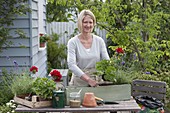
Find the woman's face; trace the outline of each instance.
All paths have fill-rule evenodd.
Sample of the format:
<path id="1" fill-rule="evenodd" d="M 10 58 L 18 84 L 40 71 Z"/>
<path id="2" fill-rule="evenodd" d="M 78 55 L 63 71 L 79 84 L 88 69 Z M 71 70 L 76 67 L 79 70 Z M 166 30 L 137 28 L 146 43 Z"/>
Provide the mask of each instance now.
<path id="1" fill-rule="evenodd" d="M 82 23 L 82 32 L 85 33 L 91 33 L 93 31 L 94 25 L 93 21 L 89 15 L 86 15 L 83 20 Z"/>

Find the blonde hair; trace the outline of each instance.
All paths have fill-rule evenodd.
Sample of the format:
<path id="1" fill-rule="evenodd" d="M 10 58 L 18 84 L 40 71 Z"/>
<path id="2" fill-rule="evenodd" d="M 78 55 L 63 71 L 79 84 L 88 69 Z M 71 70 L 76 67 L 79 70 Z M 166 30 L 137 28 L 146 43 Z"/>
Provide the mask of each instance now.
<path id="1" fill-rule="evenodd" d="M 82 32 L 82 24 L 83 20 L 86 15 L 89 15 L 93 21 L 93 24 L 95 27 L 96 23 L 96 19 L 93 13 L 89 10 L 82 10 L 79 15 L 78 18 L 78 23 L 77 21 L 79 32 Z"/>

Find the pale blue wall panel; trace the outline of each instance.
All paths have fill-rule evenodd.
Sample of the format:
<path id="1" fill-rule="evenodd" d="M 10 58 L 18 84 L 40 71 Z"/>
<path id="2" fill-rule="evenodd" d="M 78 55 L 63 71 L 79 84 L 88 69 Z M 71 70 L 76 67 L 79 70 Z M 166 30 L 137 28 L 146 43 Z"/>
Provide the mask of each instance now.
<path id="1" fill-rule="evenodd" d="M 14 61 L 16 61 L 18 65 L 22 66 L 26 66 L 30 65 L 29 59 L 31 58 L 29 57 L 1 57 L 0 60 L 1 58 L 0 63 L 0 67 L 7 66 L 15 66 Z"/>
<path id="2" fill-rule="evenodd" d="M 39 58 L 38 60 L 35 64 L 39 66 L 40 66 L 44 64 L 44 61 L 48 60 L 46 59 L 48 58 L 44 56 L 46 56 L 46 54 L 43 55 L 42 53 L 41 56 L 39 55 L 38 54 Z M 43 51 L 42 50 L 42 52 L 43 52 Z"/>
<path id="3" fill-rule="evenodd" d="M 44 4 L 43 11 L 44 12 L 46 13 L 46 6 Z"/>
<path id="4" fill-rule="evenodd" d="M 32 17 L 33 19 L 37 19 L 38 18 L 38 14 L 37 10 L 32 10 Z"/>
<path id="5" fill-rule="evenodd" d="M 43 15 L 43 19 L 46 20 L 46 13 L 44 11 Z"/>
<path id="6" fill-rule="evenodd" d="M 4 49 L 2 53 L 0 53 L 0 56 L 19 56 L 17 57 L 26 56 L 30 56 L 29 48 L 7 48 L 9 49 Z"/>
<path id="7" fill-rule="evenodd" d="M 47 62 L 46 64 L 47 59 L 46 54 L 47 54 L 46 50 L 42 51 L 39 51 L 37 55 L 36 53 L 33 57 L 34 59 L 33 60 L 33 64 L 39 68 L 38 75 L 43 76 L 45 76 L 47 73 Z"/>
<path id="8" fill-rule="evenodd" d="M 32 31 L 32 37 L 37 37 L 38 35 L 38 26 L 37 28 L 33 28 Z"/>
<path id="9" fill-rule="evenodd" d="M 34 10 L 38 10 L 38 6 L 37 1 L 33 2 L 32 3 L 32 9 Z"/>
<path id="10" fill-rule="evenodd" d="M 46 62 L 47 60 L 46 49 L 44 49 L 40 51 L 39 48 L 39 39 L 38 39 L 40 31 L 41 32 L 46 31 L 46 29 L 44 29 L 45 25 L 46 27 L 46 23 L 45 22 L 41 24 L 40 23 L 40 22 L 45 20 L 46 16 L 45 18 L 44 15 L 47 16 L 44 14 L 41 16 L 40 14 L 45 11 L 44 10 L 44 9 L 42 5 L 45 4 L 43 0 L 36 0 L 38 1 L 32 0 L 32 5 L 33 3 L 32 9 L 33 7 L 32 20 L 32 48 L 31 46 L 32 54 L 32 64 L 38 67 L 39 69 L 38 73 L 35 75 L 44 76 L 45 76 L 47 72 L 46 73 L 47 66 Z M 43 25 L 44 27 L 43 26 L 43 31 L 41 27 Z M 38 10 L 36 9 L 37 7 L 38 9 Z"/>
<path id="11" fill-rule="evenodd" d="M 47 62 L 46 64 L 47 58 L 47 53 L 46 49 L 39 51 L 39 47 L 38 42 L 39 44 L 38 38 L 40 26 L 39 25 L 39 20 L 43 21 L 43 31 L 46 31 L 46 0 L 30 0 L 31 3 L 30 6 L 32 9 L 32 10 L 31 14 L 28 13 L 24 16 L 18 16 L 16 20 L 14 20 L 14 26 L 8 27 L 13 29 L 11 30 L 10 34 L 15 38 L 13 39 L 9 39 L 14 42 L 15 45 L 12 47 L 8 48 L 8 49 L 3 51 L 3 53 L 0 53 L 0 71 L 3 67 L 7 69 L 9 69 L 8 70 L 13 68 L 13 60 L 16 60 L 19 65 L 19 69 L 22 70 L 22 68 L 20 68 L 21 67 L 26 65 L 27 68 L 31 66 L 32 65 L 38 65 L 36 66 L 40 69 L 39 70 L 38 74 L 41 76 L 45 76 L 47 73 Z M 15 33 L 15 29 L 19 29 L 23 29 L 28 39 L 20 39 Z M 11 63 L 7 61 L 6 60 L 6 56 L 10 56 L 11 58 Z M 24 45 L 28 47 L 26 48 L 20 48 L 20 45 Z M 37 12 L 43 12 L 42 16 L 38 15 L 39 13 Z M 43 4 L 43 8 L 38 6 L 42 4 Z"/>
<path id="12" fill-rule="evenodd" d="M 38 45 L 38 37 L 33 37 L 32 41 L 32 45 L 33 47 Z"/>
<path id="13" fill-rule="evenodd" d="M 49 75 L 47 73 L 47 64 L 45 63 L 43 63 L 43 65 L 41 65 L 40 69 L 42 70 L 39 71 L 39 75 L 42 77 Z M 44 60 L 45 60 L 45 59 L 44 58 Z"/>
<path id="14" fill-rule="evenodd" d="M 35 56 L 33 55 L 38 54 L 39 49 L 38 45 L 34 46 L 32 48 L 32 55 Z M 34 57 L 33 56 L 33 58 L 34 58 Z"/>
<path id="15" fill-rule="evenodd" d="M 38 53 L 33 56 L 34 57 L 33 62 L 33 64 L 35 64 L 40 60 L 38 59 L 42 59 L 42 57 L 46 57 L 47 53 L 47 51 L 45 50 L 41 51 L 38 52 Z"/>
<path id="16" fill-rule="evenodd" d="M 16 18 L 21 19 L 29 19 L 29 13 L 27 12 L 26 14 L 20 15 L 15 15 Z"/>
<path id="17" fill-rule="evenodd" d="M 29 39 L 30 38 L 21 38 L 23 39 L 19 38 L 21 39 L 17 38 L 14 38 L 12 39 L 13 38 L 7 40 L 12 42 L 13 43 L 9 46 L 12 47 L 23 47 L 21 48 L 29 47 L 30 46 Z M 4 47 L 4 46 L 3 45 L 3 47 Z"/>
<path id="18" fill-rule="evenodd" d="M 45 19 L 43 22 L 43 26 L 46 27 L 46 23 L 47 23 Z"/>
<path id="19" fill-rule="evenodd" d="M 40 70 L 38 71 L 40 72 L 38 72 L 40 76 L 46 76 L 47 74 L 47 63 L 45 63 L 43 62 L 47 60 L 46 57 L 42 57 L 42 58 L 38 60 L 38 62 L 34 65 L 38 65 Z"/>
<path id="20" fill-rule="evenodd" d="M 10 29 L 10 36 L 14 37 L 18 37 L 19 35 L 15 33 L 16 29 Z M 30 32 L 28 28 L 26 29 L 21 29 L 25 34 L 26 37 L 30 37 Z"/>
<path id="21" fill-rule="evenodd" d="M 26 14 L 22 15 L 15 16 L 19 19 L 29 19 L 29 13 L 27 12 Z"/>
<path id="22" fill-rule="evenodd" d="M 34 27 L 38 27 L 38 21 L 36 20 L 32 20 L 32 25 L 33 29 Z"/>
<path id="23" fill-rule="evenodd" d="M 14 22 L 14 25 L 9 28 L 29 28 L 29 20 L 27 18 L 26 20 L 24 19 L 25 20 L 20 19 L 18 20 L 14 20 L 13 24 Z"/>

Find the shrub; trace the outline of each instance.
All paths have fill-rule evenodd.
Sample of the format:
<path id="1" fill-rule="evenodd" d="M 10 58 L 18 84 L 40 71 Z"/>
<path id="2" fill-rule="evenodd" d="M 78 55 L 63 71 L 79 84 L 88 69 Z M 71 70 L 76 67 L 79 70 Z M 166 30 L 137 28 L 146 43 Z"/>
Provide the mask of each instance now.
<path id="1" fill-rule="evenodd" d="M 58 40 L 60 36 L 58 34 L 54 33 L 50 36 L 50 39 L 47 44 L 47 52 L 48 68 L 48 73 L 52 70 L 50 69 L 55 69 L 55 68 L 59 69 L 64 68 L 62 69 L 66 68 L 67 64 L 66 63 L 67 54 L 66 56 L 66 46 L 63 44 L 58 44 L 57 41 Z"/>
<path id="2" fill-rule="evenodd" d="M 25 74 L 18 75 L 13 78 L 15 79 L 13 79 L 10 87 L 13 94 L 16 95 L 14 94 L 19 95 L 24 94 L 28 94 L 32 92 L 33 80 L 33 78 L 28 74 L 30 73 L 23 73 Z"/>
<path id="3" fill-rule="evenodd" d="M 0 105 L 2 105 L 8 102 L 10 102 L 8 101 L 12 99 L 14 95 L 12 93 L 11 89 L 9 87 L 11 83 L 13 78 L 15 75 L 14 73 L 8 73 L 7 70 L 3 69 L 2 71 L 2 75 L 0 85 Z"/>

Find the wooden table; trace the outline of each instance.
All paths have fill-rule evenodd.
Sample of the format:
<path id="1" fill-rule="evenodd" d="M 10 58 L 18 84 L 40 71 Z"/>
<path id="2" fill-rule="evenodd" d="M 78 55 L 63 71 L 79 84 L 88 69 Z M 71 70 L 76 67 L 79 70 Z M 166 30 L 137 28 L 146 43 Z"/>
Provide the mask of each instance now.
<path id="1" fill-rule="evenodd" d="M 115 101 L 119 103 L 120 104 L 115 104 L 103 105 L 91 108 L 82 107 L 78 108 L 71 108 L 68 106 L 67 106 L 64 108 L 49 108 L 51 107 L 45 108 L 30 108 L 20 105 L 16 108 L 16 112 L 42 112 L 40 113 L 44 112 L 42 113 L 49 112 L 97 112 L 101 111 L 99 112 L 108 111 L 114 112 L 119 111 L 132 111 L 136 112 L 140 110 L 140 108 L 134 99 L 130 99 L 132 100 L 122 101 Z"/>

